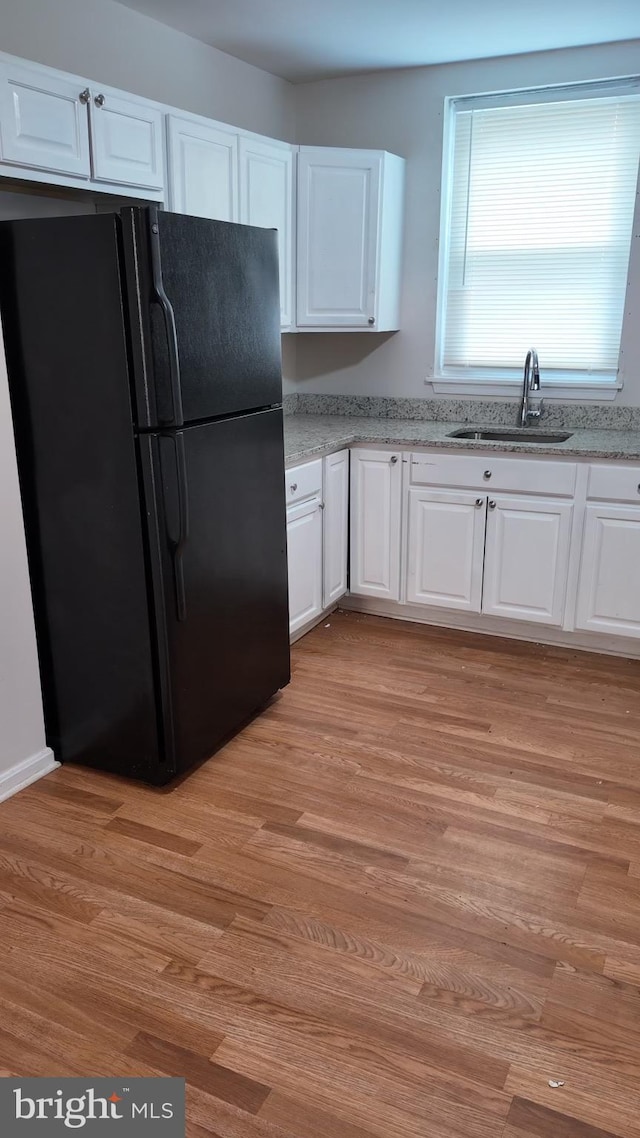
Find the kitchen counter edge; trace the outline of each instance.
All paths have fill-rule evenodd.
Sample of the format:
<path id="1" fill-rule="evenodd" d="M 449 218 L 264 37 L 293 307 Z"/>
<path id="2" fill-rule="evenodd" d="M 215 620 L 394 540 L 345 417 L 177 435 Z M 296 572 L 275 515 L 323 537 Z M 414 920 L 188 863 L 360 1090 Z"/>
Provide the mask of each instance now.
<path id="1" fill-rule="evenodd" d="M 382 419 L 373 417 L 291 414 L 285 416 L 285 465 L 290 466 L 355 445 L 389 445 L 404 450 L 419 446 L 444 449 L 532 455 L 556 456 L 564 458 L 640 461 L 640 432 L 632 430 L 594 429 L 571 431 L 571 438 L 560 444 L 473 440 L 448 437 L 457 429 L 471 429 L 474 424 L 431 421 Z"/>

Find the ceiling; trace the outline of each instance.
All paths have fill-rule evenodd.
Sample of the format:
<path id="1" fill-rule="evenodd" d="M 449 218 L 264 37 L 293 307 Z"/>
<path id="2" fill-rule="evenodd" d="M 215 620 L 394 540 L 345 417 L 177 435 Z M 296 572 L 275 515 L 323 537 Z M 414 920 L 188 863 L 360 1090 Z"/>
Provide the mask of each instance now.
<path id="1" fill-rule="evenodd" d="M 296 83 L 363 71 L 441 63 L 640 38 L 640 0 L 481 0 L 357 0 L 119 0 L 127 6 L 261 68 Z"/>

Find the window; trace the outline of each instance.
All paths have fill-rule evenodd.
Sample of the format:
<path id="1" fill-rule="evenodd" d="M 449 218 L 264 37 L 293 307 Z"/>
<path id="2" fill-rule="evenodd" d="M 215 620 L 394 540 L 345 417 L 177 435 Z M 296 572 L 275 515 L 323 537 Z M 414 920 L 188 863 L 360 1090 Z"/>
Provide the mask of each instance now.
<path id="1" fill-rule="evenodd" d="M 450 99 L 444 182 L 437 375 L 469 381 L 513 382 L 522 372 L 523 357 L 530 346 L 537 347 L 546 386 L 596 383 L 615 387 L 628 274 L 640 150 L 640 83 L 629 81 L 500 96 Z"/>

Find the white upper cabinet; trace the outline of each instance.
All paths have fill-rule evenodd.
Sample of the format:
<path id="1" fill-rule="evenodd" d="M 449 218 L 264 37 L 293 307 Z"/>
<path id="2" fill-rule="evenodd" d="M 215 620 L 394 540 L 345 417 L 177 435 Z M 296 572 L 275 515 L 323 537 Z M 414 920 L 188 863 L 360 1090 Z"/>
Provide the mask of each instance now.
<path id="1" fill-rule="evenodd" d="M 399 328 L 400 281 L 405 161 L 387 152 L 301 147 L 298 160 L 297 326 L 301 328 L 389 331 Z"/>
<path id="2" fill-rule="evenodd" d="M 579 580 L 576 626 L 581 629 L 630 637 L 640 637 L 640 507 L 590 504 L 586 506 L 584 537 Z"/>
<path id="3" fill-rule="evenodd" d="M 53 172 L 81 179 L 90 179 L 91 170 L 87 104 L 91 92 L 72 78 L 58 78 L 45 69 L 0 62 L 0 157 L 3 162 L 27 168 Z"/>
<path id="4" fill-rule="evenodd" d="M 489 498 L 488 505 L 482 612 L 486 614 L 537 623 L 560 626 L 563 620 L 569 561 L 573 507 L 572 503 L 512 496 Z"/>
<path id="5" fill-rule="evenodd" d="M 151 104 L 124 97 L 106 87 L 92 91 L 89 104 L 91 124 L 94 179 L 103 182 L 159 190 L 164 187 L 163 150 L 163 114 Z"/>
<path id="6" fill-rule="evenodd" d="M 163 112 L 154 103 L 47 68 L 1 56 L 0 61 L 0 172 L 6 176 L 59 185 L 81 184 L 101 190 L 112 189 L 120 193 L 162 200 L 164 189 L 164 145 Z"/>
<path id="7" fill-rule="evenodd" d="M 281 317 L 281 326 L 288 329 L 294 322 L 293 304 L 294 237 L 293 150 L 288 144 L 267 140 L 256 140 L 240 135 L 239 156 L 240 221 L 254 226 L 276 229 L 278 233 L 279 251 Z"/>
<path id="8" fill-rule="evenodd" d="M 170 207 L 173 211 L 213 219 L 232 222 L 239 220 L 238 180 L 238 134 L 213 123 L 209 124 L 195 119 L 181 118 L 171 115 L 168 119 L 168 156 Z"/>
<path id="9" fill-rule="evenodd" d="M 350 591 L 355 594 L 398 600 L 400 589 L 400 549 L 402 466 L 400 453 L 369 450 L 353 450 L 351 457 Z"/>
<path id="10" fill-rule="evenodd" d="M 277 230 L 279 247 L 281 328 L 288 331 L 394 331 L 399 325 L 405 160 L 383 151 L 297 147 L 190 114 L 103 85 L 0 53 L 0 176 L 60 186 L 84 185 L 93 190 L 161 202 L 176 212 Z"/>
<path id="11" fill-rule="evenodd" d="M 479 613 L 481 608 L 486 508 L 486 498 L 470 491 L 451 491 L 425 490 L 412 487 L 409 491 L 407 581 L 407 602 Z"/>

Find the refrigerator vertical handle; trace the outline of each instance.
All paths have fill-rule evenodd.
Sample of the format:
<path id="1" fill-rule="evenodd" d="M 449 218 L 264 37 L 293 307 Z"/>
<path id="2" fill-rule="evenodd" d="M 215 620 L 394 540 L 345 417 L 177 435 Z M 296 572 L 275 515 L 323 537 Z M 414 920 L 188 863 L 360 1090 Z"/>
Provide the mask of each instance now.
<path id="1" fill-rule="evenodd" d="M 177 489 L 178 519 L 178 535 L 176 539 L 171 541 L 173 560 L 174 579 L 176 602 L 176 612 L 178 621 L 186 621 L 187 614 L 186 591 L 185 586 L 183 560 L 183 550 L 189 536 L 188 486 L 184 439 L 183 431 L 166 436 L 172 440 L 175 454 Z"/>
<path id="2" fill-rule="evenodd" d="M 174 311 L 164 288 L 162 272 L 161 251 L 157 207 L 150 207 L 149 212 L 149 231 L 153 295 L 154 302 L 160 307 L 163 316 L 168 348 L 170 389 L 171 393 L 172 417 L 171 425 L 182 426 L 184 422 L 183 412 L 177 335 Z"/>

